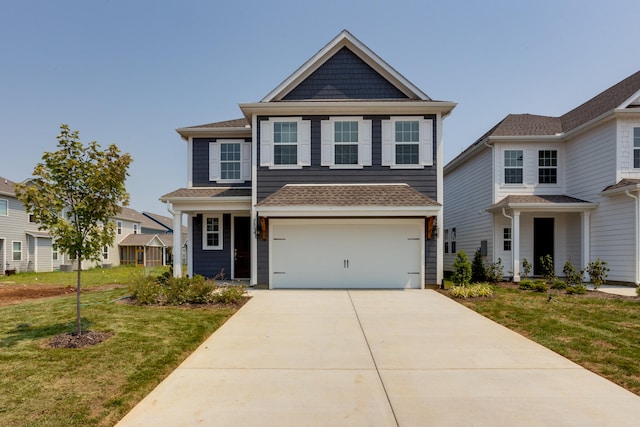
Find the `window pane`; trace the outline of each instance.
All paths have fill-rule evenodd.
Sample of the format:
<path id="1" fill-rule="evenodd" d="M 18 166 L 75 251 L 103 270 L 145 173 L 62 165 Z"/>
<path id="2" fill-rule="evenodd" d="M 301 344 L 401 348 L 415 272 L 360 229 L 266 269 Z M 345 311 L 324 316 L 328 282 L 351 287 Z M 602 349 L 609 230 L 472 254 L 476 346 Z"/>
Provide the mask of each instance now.
<path id="1" fill-rule="evenodd" d="M 523 150 L 506 150 L 505 153 L 504 163 L 505 167 L 523 167 Z"/>
<path id="2" fill-rule="evenodd" d="M 358 145 L 335 145 L 335 164 L 352 165 L 358 165 Z"/>
<path id="3" fill-rule="evenodd" d="M 419 146 L 416 144 L 396 144 L 396 164 L 419 164 Z"/>
<path id="4" fill-rule="evenodd" d="M 293 165 L 297 164 L 297 145 L 274 145 L 274 163 L 278 165 Z"/>
<path id="5" fill-rule="evenodd" d="M 419 142 L 419 121 L 396 121 L 395 124 L 395 138 L 396 142 Z"/>
<path id="6" fill-rule="evenodd" d="M 219 219 L 217 218 L 207 218 L 207 223 L 206 228 L 207 226 L 207 232 L 217 232 L 219 229 Z"/>
<path id="7" fill-rule="evenodd" d="M 520 168 L 506 168 L 505 171 L 505 183 L 510 184 L 521 184 L 523 181 L 523 176 L 522 169 Z"/>
<path id="8" fill-rule="evenodd" d="M 538 177 L 539 183 L 544 184 L 553 184 L 557 183 L 557 169 L 553 168 L 540 168 L 539 170 Z"/>
<path id="9" fill-rule="evenodd" d="M 544 151 L 539 151 L 539 166 L 544 167 L 557 167 L 557 150 L 546 150 Z"/>
<path id="10" fill-rule="evenodd" d="M 352 122 L 335 122 L 335 143 L 348 142 L 358 142 L 358 124 L 357 120 Z"/>
<path id="11" fill-rule="evenodd" d="M 510 240 L 511 238 L 511 228 L 504 228 L 503 232 L 503 236 L 505 240 L 506 239 Z"/>
<path id="12" fill-rule="evenodd" d="M 274 143 L 297 143 L 297 122 L 275 122 L 274 125 Z"/>
<path id="13" fill-rule="evenodd" d="M 634 147 L 636 148 L 640 148 L 640 128 L 634 128 Z"/>
<path id="14" fill-rule="evenodd" d="M 241 161 L 241 147 L 239 143 L 223 143 L 220 145 L 221 161 Z"/>
<path id="15" fill-rule="evenodd" d="M 640 168 L 640 149 L 634 149 L 634 168 Z"/>
<path id="16" fill-rule="evenodd" d="M 0 216 L 7 216 L 7 203 L 9 203 L 5 200 L 0 200 Z"/>

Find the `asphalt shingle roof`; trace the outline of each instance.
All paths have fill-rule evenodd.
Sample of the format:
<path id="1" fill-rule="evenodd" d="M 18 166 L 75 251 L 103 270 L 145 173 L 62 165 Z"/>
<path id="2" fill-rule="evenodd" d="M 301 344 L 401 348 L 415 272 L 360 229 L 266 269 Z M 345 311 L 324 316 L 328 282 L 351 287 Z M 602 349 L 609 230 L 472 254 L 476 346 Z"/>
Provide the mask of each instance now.
<path id="1" fill-rule="evenodd" d="M 291 184 L 285 186 L 258 203 L 258 207 L 279 206 L 386 206 L 390 207 L 409 206 L 440 206 L 438 203 L 406 184 L 332 185 L 295 185 Z"/>
<path id="2" fill-rule="evenodd" d="M 496 208 L 507 207 L 514 204 L 540 204 L 544 205 L 557 204 L 565 204 L 590 203 L 590 202 L 565 195 L 509 195 L 497 203 L 492 206 L 492 208 Z"/>
<path id="3" fill-rule="evenodd" d="M 203 198 L 226 197 L 251 197 L 251 188 L 230 188 L 226 187 L 212 188 L 208 187 L 206 188 L 182 188 L 166 194 L 161 197 L 161 200 L 175 198 Z"/>
<path id="4" fill-rule="evenodd" d="M 11 195 L 15 195 L 15 191 L 14 187 L 16 183 L 10 180 L 3 177 L 0 177 L 0 194 Z"/>

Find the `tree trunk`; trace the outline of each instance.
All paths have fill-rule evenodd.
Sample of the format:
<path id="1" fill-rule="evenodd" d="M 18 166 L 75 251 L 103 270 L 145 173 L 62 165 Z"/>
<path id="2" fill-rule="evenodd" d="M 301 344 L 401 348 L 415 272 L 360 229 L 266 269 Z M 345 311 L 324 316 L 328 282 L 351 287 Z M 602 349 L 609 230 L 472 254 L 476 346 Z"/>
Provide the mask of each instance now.
<path id="1" fill-rule="evenodd" d="M 81 266 L 82 260 L 79 255 L 77 258 L 78 263 L 77 274 L 77 281 L 76 304 L 76 336 L 80 336 L 82 332 L 81 325 L 81 301 L 80 297 L 81 291 L 81 271 L 82 267 Z"/>

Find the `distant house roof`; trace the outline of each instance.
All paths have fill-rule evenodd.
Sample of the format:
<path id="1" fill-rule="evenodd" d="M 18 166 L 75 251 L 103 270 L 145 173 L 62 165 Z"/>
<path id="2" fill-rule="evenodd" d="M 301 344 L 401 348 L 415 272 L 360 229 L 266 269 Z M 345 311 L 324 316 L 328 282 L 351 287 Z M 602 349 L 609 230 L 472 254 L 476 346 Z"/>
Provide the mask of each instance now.
<path id="1" fill-rule="evenodd" d="M 117 244 L 120 246 L 172 246 L 172 240 L 166 243 L 161 239 L 161 235 L 155 234 L 130 234 Z"/>
<path id="2" fill-rule="evenodd" d="M 333 185 L 320 185 L 288 184 L 272 194 L 257 204 L 258 207 L 279 206 L 337 206 L 346 207 L 350 206 L 391 207 L 414 206 L 441 206 L 437 202 L 419 192 L 407 184 L 375 184 Z"/>
<path id="3" fill-rule="evenodd" d="M 10 196 L 15 196 L 15 189 L 14 187 L 16 183 L 6 178 L 2 177 L 0 177 L 0 194 Z"/>
<path id="4" fill-rule="evenodd" d="M 132 208 L 124 207 L 120 207 L 120 212 L 113 217 L 113 218 L 126 220 L 134 222 L 142 223 L 145 221 L 145 217 L 140 213 Z"/>
<path id="5" fill-rule="evenodd" d="M 247 127 L 251 125 L 247 119 L 243 118 L 238 118 L 240 119 L 235 119 L 217 122 L 205 124 L 186 127 L 181 129 L 192 129 L 213 128 L 242 128 Z"/>

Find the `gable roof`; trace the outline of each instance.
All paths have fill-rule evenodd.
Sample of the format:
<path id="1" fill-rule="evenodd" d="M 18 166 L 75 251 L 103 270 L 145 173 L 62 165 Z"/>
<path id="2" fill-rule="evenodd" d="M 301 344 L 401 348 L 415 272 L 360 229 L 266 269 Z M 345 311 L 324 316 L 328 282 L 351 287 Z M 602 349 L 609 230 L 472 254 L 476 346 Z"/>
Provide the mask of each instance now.
<path id="1" fill-rule="evenodd" d="M 160 235 L 154 234 L 130 234 L 117 244 L 120 246 L 167 246 L 172 247 L 172 239 L 166 243 L 161 239 Z M 171 244 L 166 244 L 170 242 Z"/>
<path id="2" fill-rule="evenodd" d="M 15 197 L 15 187 L 16 183 L 10 180 L 3 177 L 0 177 L 0 194 L 2 195 L 11 196 Z"/>
<path id="3" fill-rule="evenodd" d="M 125 207 L 120 207 L 120 212 L 114 216 L 114 218 L 126 220 L 133 222 L 142 223 L 145 221 L 145 217 L 137 211 L 131 208 Z"/>
<path id="4" fill-rule="evenodd" d="M 177 128 L 176 131 L 181 135 L 184 140 L 188 140 L 189 137 L 198 137 L 196 136 L 208 137 L 214 135 L 218 137 L 236 137 L 240 136 L 251 137 L 251 123 L 245 118 L 238 118 L 240 119 L 235 119 L 187 127 Z"/>
<path id="5" fill-rule="evenodd" d="M 260 102 L 266 102 L 281 101 L 301 83 L 319 69 L 331 58 L 345 48 L 367 65 L 380 76 L 397 88 L 407 99 L 415 100 L 432 101 L 429 97 L 388 64 L 345 29 L 332 40 L 266 96 Z"/>

